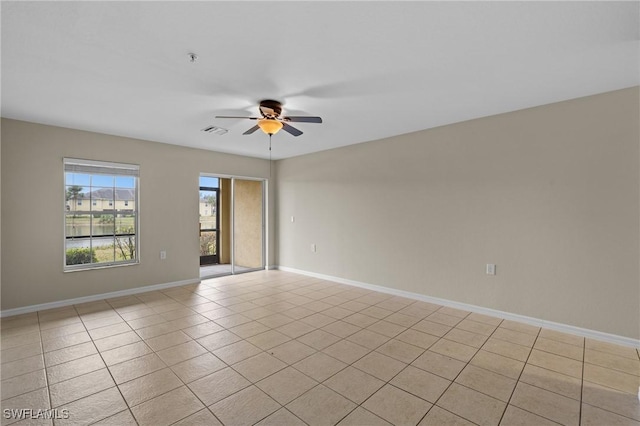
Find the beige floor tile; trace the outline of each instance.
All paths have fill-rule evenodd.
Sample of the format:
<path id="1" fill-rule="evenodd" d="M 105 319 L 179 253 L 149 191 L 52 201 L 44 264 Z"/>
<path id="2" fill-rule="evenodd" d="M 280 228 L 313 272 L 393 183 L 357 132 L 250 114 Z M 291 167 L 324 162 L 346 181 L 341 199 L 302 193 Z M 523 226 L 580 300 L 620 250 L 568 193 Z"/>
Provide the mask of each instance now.
<path id="1" fill-rule="evenodd" d="M 52 407 L 58 407 L 98 392 L 116 386 L 108 370 L 104 368 L 66 381 L 51 385 L 49 387 L 51 401 Z"/>
<path id="2" fill-rule="evenodd" d="M 635 360 L 630 358 L 589 349 L 585 349 L 585 362 L 629 374 L 640 376 L 640 359 Z"/>
<path id="3" fill-rule="evenodd" d="M 336 321 L 336 319 L 330 316 L 326 315 L 322 313 L 317 313 L 301 319 L 301 321 L 307 324 L 311 325 L 315 327 L 323 327 L 332 323 Z"/>
<path id="4" fill-rule="evenodd" d="M 383 320 L 381 320 L 365 328 L 366 329 L 383 335 L 390 338 L 396 337 L 399 334 L 407 329 L 406 327 L 390 322 Z"/>
<path id="5" fill-rule="evenodd" d="M 425 315 L 415 316 L 406 314 L 404 313 L 396 312 L 383 319 L 388 322 L 389 322 L 408 328 L 414 325 L 420 321 Z"/>
<path id="6" fill-rule="evenodd" d="M 195 381 L 188 385 L 191 390 L 195 393 L 200 400 L 208 406 L 217 402 L 251 385 L 249 381 L 231 368 L 225 368 Z M 217 386 L 210 386 L 213 382 Z"/>
<path id="7" fill-rule="evenodd" d="M 356 326 L 364 328 L 369 326 L 379 321 L 377 319 L 363 314 L 361 313 L 357 312 L 342 319 L 342 321 L 349 323 Z"/>
<path id="8" fill-rule="evenodd" d="M 212 321 L 208 321 L 184 329 L 183 331 L 193 339 L 198 339 L 209 335 L 217 332 L 223 330 L 223 328 L 217 324 Z"/>
<path id="9" fill-rule="evenodd" d="M 137 426 L 137 423 L 130 410 L 126 409 L 126 410 L 120 412 L 95 423 L 93 425 L 104 426 Z"/>
<path id="10" fill-rule="evenodd" d="M 342 340 L 324 349 L 323 352 L 345 363 L 350 364 L 361 358 L 371 351 L 367 348 L 361 346 L 347 340 Z"/>
<path id="11" fill-rule="evenodd" d="M 635 348 L 617 345 L 611 343 L 599 341 L 591 339 L 585 339 L 585 348 L 598 351 L 621 356 L 636 360 L 638 359 L 638 354 Z"/>
<path id="12" fill-rule="evenodd" d="M 166 368 L 166 365 L 154 352 L 146 355 L 117 364 L 108 367 L 117 385 L 159 370 Z"/>
<path id="13" fill-rule="evenodd" d="M 104 338 L 127 332 L 132 331 L 131 327 L 125 323 L 117 324 L 90 330 L 89 331 L 91 338 L 95 340 Z"/>
<path id="14" fill-rule="evenodd" d="M 215 416 L 220 419 L 223 424 L 244 425 L 252 425 L 265 418 L 282 407 L 279 404 L 258 388 L 254 386 L 250 386 L 218 402 L 210 407 Z"/>
<path id="15" fill-rule="evenodd" d="M 339 306 L 345 309 L 347 309 L 353 312 L 358 312 L 363 310 L 372 305 L 365 303 L 364 303 L 357 301 L 352 300 L 344 303 L 340 305 Z"/>
<path id="16" fill-rule="evenodd" d="M 0 336 L 0 346 L 4 350 L 24 345 L 41 342 L 40 333 L 38 332 L 32 332 L 34 333 L 21 334 L 13 336 Z"/>
<path id="17" fill-rule="evenodd" d="M 124 321 L 116 312 L 112 315 L 88 320 L 84 320 L 83 323 L 87 330 L 89 330 L 119 323 L 123 323 Z"/>
<path id="18" fill-rule="evenodd" d="M 529 334 L 533 336 L 537 336 L 541 329 L 540 327 L 522 323 L 517 321 L 507 320 L 503 320 L 499 327 L 505 329 L 516 331 L 522 333 Z"/>
<path id="19" fill-rule="evenodd" d="M 202 404 L 188 388 L 183 386 L 134 407 L 131 410 L 136 419 L 140 425 L 151 425 L 158 426 L 169 425 L 190 415 L 204 408 Z"/>
<path id="20" fill-rule="evenodd" d="M 314 330 L 316 328 L 308 324 L 297 321 L 295 321 L 282 326 L 277 328 L 276 330 L 286 335 L 291 338 L 297 338 Z"/>
<path id="21" fill-rule="evenodd" d="M 426 320 L 451 327 L 455 327 L 460 321 L 461 323 L 462 318 L 455 316 L 450 315 L 443 313 L 440 310 L 433 313 L 426 317 Z"/>
<path id="22" fill-rule="evenodd" d="M 323 314 L 331 317 L 337 320 L 340 320 L 352 314 L 354 312 L 347 309 L 343 308 L 339 306 L 335 306 L 333 307 L 328 309 L 322 312 Z"/>
<path id="23" fill-rule="evenodd" d="M 261 349 L 244 340 L 243 340 L 213 351 L 213 354 L 229 365 L 234 364 L 262 352 Z"/>
<path id="24" fill-rule="evenodd" d="M 276 328 L 287 324 L 295 320 L 282 314 L 281 314 L 277 313 L 258 319 L 257 321 L 270 328 Z"/>
<path id="25" fill-rule="evenodd" d="M 208 375 L 223 368 L 227 367 L 227 365 L 209 352 L 174 365 L 171 368 L 174 372 L 184 383 L 188 383 Z"/>
<path id="26" fill-rule="evenodd" d="M 346 339 L 352 342 L 357 344 L 368 348 L 372 350 L 375 349 L 389 340 L 391 339 L 386 336 L 374 332 L 369 330 L 361 330 L 347 337 Z"/>
<path id="27" fill-rule="evenodd" d="M 361 404 L 368 398 L 383 386 L 385 382 L 355 368 L 349 366 L 325 381 L 323 384 L 328 387 L 357 404 Z"/>
<path id="28" fill-rule="evenodd" d="M 168 365 L 170 366 L 203 354 L 207 352 L 204 348 L 195 341 L 189 341 L 189 342 L 167 348 L 157 352 L 158 356 Z"/>
<path id="29" fill-rule="evenodd" d="M 215 416 L 211 412 L 209 409 L 205 408 L 173 424 L 173 426 L 198 426 L 202 425 L 211 426 L 223 426 Z"/>
<path id="30" fill-rule="evenodd" d="M 100 352 L 104 352 L 113 349 L 123 346 L 141 341 L 141 339 L 138 334 L 133 331 L 129 331 L 124 333 L 100 339 L 94 340 L 94 344 Z"/>
<path id="31" fill-rule="evenodd" d="M 538 337 L 534 345 L 534 349 L 540 350 L 573 359 L 582 362 L 584 353 L 584 348 L 573 345 L 542 337 Z"/>
<path id="32" fill-rule="evenodd" d="M 510 404 L 525 410 L 552 420 L 565 425 L 576 425 L 579 423 L 580 407 L 580 402 L 521 382 L 517 386 L 511 399 Z"/>
<path id="33" fill-rule="evenodd" d="M 417 424 L 420 420 L 427 412 L 431 408 L 432 404 L 391 385 L 387 384 L 378 391 L 365 402 L 362 406 L 373 413 L 395 425 L 413 424 Z"/>
<path id="34" fill-rule="evenodd" d="M 149 308 L 143 307 L 146 305 L 142 305 L 141 309 L 127 310 L 122 313 L 119 309 L 118 311 L 121 317 L 126 321 L 137 319 L 156 314 L 156 312 Z"/>
<path id="35" fill-rule="evenodd" d="M 49 352 L 45 352 L 44 357 L 45 365 L 48 367 L 98 353 L 92 341 L 76 345 L 53 351 Z"/>
<path id="36" fill-rule="evenodd" d="M 218 319 L 226 317 L 234 314 L 234 312 L 233 311 L 229 309 L 224 307 L 219 308 L 204 312 L 200 312 L 200 314 L 209 319 L 215 322 Z"/>
<path id="37" fill-rule="evenodd" d="M 124 383 L 119 385 L 119 389 L 130 407 L 133 407 L 183 385 L 177 376 L 169 369 L 165 368 Z"/>
<path id="38" fill-rule="evenodd" d="M 502 401 L 508 402 L 516 385 L 517 381 L 502 375 L 471 365 L 467 365 L 464 370 L 460 373 L 455 382 L 475 390 L 486 394 Z"/>
<path id="39" fill-rule="evenodd" d="M 581 421 L 581 425 L 586 426 L 600 426 L 604 425 L 613 426 L 640 426 L 640 421 L 638 421 L 586 404 L 582 404 Z"/>
<path id="40" fill-rule="evenodd" d="M 244 360 L 233 365 L 233 368 L 250 381 L 254 383 L 286 367 L 288 365 L 275 357 L 264 352 Z"/>
<path id="41" fill-rule="evenodd" d="M 540 332 L 539 337 L 553 340 L 564 343 L 571 344 L 575 346 L 584 347 L 584 343 L 585 339 L 582 337 L 561 332 L 553 330 L 546 329 L 542 328 Z"/>
<path id="42" fill-rule="evenodd" d="M 8 419 L 4 417 L 5 410 L 33 409 L 34 411 L 51 408 L 48 390 L 47 388 L 42 388 L 11 398 L 2 400 L 0 407 L 3 413 L 2 425 L 14 423 L 24 418 L 17 417 Z"/>
<path id="43" fill-rule="evenodd" d="M 553 354 L 535 349 L 533 349 L 527 363 L 574 377 L 578 378 L 582 378 L 582 362 L 578 361 L 559 355 Z"/>
<path id="44" fill-rule="evenodd" d="M 453 316 L 460 318 L 466 318 L 471 312 L 450 307 L 441 307 L 437 312 L 448 315 Z"/>
<path id="45" fill-rule="evenodd" d="M 353 411 L 341 421 L 337 424 L 340 426 L 391 426 L 391 424 L 381 418 L 370 412 L 361 407 L 358 407 Z"/>
<path id="46" fill-rule="evenodd" d="M 408 366 L 403 370 L 390 381 L 391 384 L 423 399 L 434 404 L 438 399 L 450 385 L 451 381 L 412 366 Z"/>
<path id="47" fill-rule="evenodd" d="M 226 330 L 222 330 L 198 339 L 197 338 L 197 342 L 210 351 L 214 351 L 230 344 L 238 342 L 242 339 L 236 335 Z"/>
<path id="48" fill-rule="evenodd" d="M 584 366 L 584 380 L 628 393 L 637 394 L 640 388 L 640 377 L 635 375 L 627 374 L 619 371 L 606 368 L 591 364 L 585 363 Z"/>
<path id="49" fill-rule="evenodd" d="M 114 387 L 86 397 L 61 407 L 60 410 L 67 410 L 69 417 L 68 419 L 56 420 L 56 425 L 75 425 L 90 424 L 110 417 L 127 409 L 126 404 L 117 388 Z"/>
<path id="50" fill-rule="evenodd" d="M 378 352 L 408 364 L 412 362 L 425 351 L 423 349 L 395 339 L 392 339 L 375 350 Z"/>
<path id="51" fill-rule="evenodd" d="M 504 357 L 500 355 L 482 350 L 480 350 L 473 358 L 470 362 L 470 364 L 504 375 L 513 379 L 518 379 L 524 367 L 524 363 L 511 358 Z"/>
<path id="52" fill-rule="evenodd" d="M 307 425 L 302 421 L 285 408 L 281 408 L 256 424 L 256 426 L 303 426 Z"/>
<path id="53" fill-rule="evenodd" d="M 256 383 L 259 388 L 280 404 L 285 405 L 312 388 L 318 384 L 316 381 L 301 373 L 292 367 L 288 367 Z"/>
<path id="54" fill-rule="evenodd" d="M 264 332 L 269 330 L 270 328 L 256 321 L 252 321 L 230 328 L 228 330 L 245 339 L 250 337 Z"/>
<path id="55" fill-rule="evenodd" d="M 292 340 L 289 337 L 275 330 L 269 330 L 267 331 L 248 338 L 247 341 L 263 350 L 267 350 L 277 346 L 290 340 Z"/>
<path id="56" fill-rule="evenodd" d="M 457 324 L 455 328 L 482 335 L 489 336 L 496 330 L 497 326 L 476 321 L 467 318 Z"/>
<path id="57" fill-rule="evenodd" d="M 138 342 L 123 346 L 103 352 L 101 354 L 107 366 L 110 366 L 152 353 L 152 350 L 143 342 Z"/>
<path id="58" fill-rule="evenodd" d="M 38 355 L 43 353 L 43 346 L 40 342 L 32 343 L 7 349 L 2 349 L 0 352 L 0 362 L 3 364 L 14 361 Z"/>
<path id="59" fill-rule="evenodd" d="M 61 327 L 41 330 L 41 338 L 44 340 L 49 340 L 68 335 L 72 334 L 81 333 L 86 331 L 85 327 L 81 321 L 77 323 L 71 324 Z"/>
<path id="60" fill-rule="evenodd" d="M 309 425 L 331 425 L 335 424 L 343 418 L 355 408 L 355 404 L 332 390 L 322 385 L 318 385 L 288 404 L 286 408 Z"/>
<path id="61" fill-rule="evenodd" d="M 107 367 L 99 354 L 95 354 L 86 357 L 77 359 L 66 363 L 60 364 L 47 368 L 47 378 L 49 385 L 63 381 L 94 371 Z"/>
<path id="62" fill-rule="evenodd" d="M 136 330 L 166 322 L 167 321 L 162 315 L 158 314 L 147 316 L 127 321 L 127 324 L 134 330 Z"/>
<path id="63" fill-rule="evenodd" d="M 32 356 L 3 364 L 1 368 L 2 378 L 4 380 L 25 374 L 40 370 L 46 367 L 43 361 L 43 357 L 40 353 L 39 355 Z"/>
<path id="64" fill-rule="evenodd" d="M 536 339 L 535 335 L 524 333 L 509 329 L 500 327 L 492 334 L 492 337 L 512 343 L 518 344 L 523 346 L 532 347 Z"/>
<path id="65" fill-rule="evenodd" d="M 332 334 L 322 330 L 315 330 L 296 339 L 300 342 L 317 350 L 321 350 L 339 341 L 341 337 L 338 337 Z"/>
<path id="66" fill-rule="evenodd" d="M 174 332 L 155 337 L 145 340 L 145 343 L 152 349 L 157 352 L 167 348 L 191 341 L 192 339 L 185 333 L 181 331 L 176 331 Z"/>
<path id="67" fill-rule="evenodd" d="M 366 308 L 359 312 L 361 313 L 374 318 L 381 319 L 385 318 L 394 313 L 394 311 L 387 310 L 376 306 L 371 306 Z"/>
<path id="68" fill-rule="evenodd" d="M 548 419 L 529 412 L 512 405 L 509 405 L 506 410 L 500 423 L 501 426 L 557 426 L 557 423 Z"/>
<path id="69" fill-rule="evenodd" d="M 453 328 L 444 336 L 444 340 L 445 339 L 470 346 L 476 348 L 481 348 L 488 338 L 488 336 L 471 332 L 457 328 Z"/>
<path id="70" fill-rule="evenodd" d="M 452 413 L 437 406 L 433 406 L 426 415 L 423 419 L 417 426 L 440 426 L 444 425 L 451 426 L 472 426 L 475 424 L 468 421 Z"/>
<path id="71" fill-rule="evenodd" d="M 140 337 L 144 339 L 148 339 L 179 330 L 179 327 L 169 322 L 162 323 L 139 329 L 136 330 L 136 332 Z"/>
<path id="72" fill-rule="evenodd" d="M 3 400 L 33 391 L 47 386 L 47 381 L 45 371 L 43 368 L 32 372 L 10 378 L 4 379 L 1 381 L 0 388 L 0 393 Z"/>
<path id="73" fill-rule="evenodd" d="M 395 337 L 396 339 L 424 349 L 427 349 L 433 345 L 439 338 L 435 336 L 412 329 L 409 329 Z"/>
<path id="74" fill-rule="evenodd" d="M 640 402 L 637 395 L 623 392 L 588 382 L 584 382 L 583 388 L 582 401 L 587 404 L 631 418 L 640 422 Z"/>
<path id="75" fill-rule="evenodd" d="M 435 322 L 429 321 L 427 316 L 427 319 L 424 319 L 417 323 L 413 326 L 411 328 L 421 332 L 440 337 L 444 336 L 446 333 L 450 331 L 452 327 L 447 325 L 441 324 Z"/>
<path id="76" fill-rule="evenodd" d="M 489 396 L 460 385 L 453 383 L 443 395 L 437 403 L 438 406 L 470 421 L 479 425 L 494 425 L 498 424 L 506 406 L 505 403 Z"/>
<path id="77" fill-rule="evenodd" d="M 372 352 L 353 364 L 353 366 L 378 378 L 384 381 L 388 381 L 403 369 L 405 368 L 407 364 L 376 352 Z"/>
<path id="78" fill-rule="evenodd" d="M 313 348 L 307 346 L 295 340 L 293 340 L 268 350 L 268 353 L 290 365 L 295 363 L 303 359 L 316 352 Z"/>
<path id="79" fill-rule="evenodd" d="M 317 352 L 294 364 L 293 367 L 310 377 L 319 382 L 322 382 L 347 366 L 348 365 L 321 352 Z"/>
<path id="80" fill-rule="evenodd" d="M 462 370 L 467 365 L 463 362 L 444 355 L 443 355 L 427 350 L 411 364 L 413 366 L 447 379 L 452 381 Z"/>
<path id="81" fill-rule="evenodd" d="M 297 307 L 290 309 L 282 311 L 283 314 L 294 319 L 298 320 L 314 314 L 317 312 L 312 310 L 301 306 L 297 306 Z"/>
<path id="82" fill-rule="evenodd" d="M 438 341 L 431 346 L 429 350 L 447 356 L 457 359 L 464 362 L 468 362 L 474 356 L 477 351 L 477 349 L 473 347 L 463 344 L 447 340 L 444 338 Z"/>
<path id="83" fill-rule="evenodd" d="M 525 362 L 528 358 L 531 351 L 530 347 L 519 345 L 491 337 L 485 343 L 482 347 L 483 350 L 514 359 Z"/>
<path id="84" fill-rule="evenodd" d="M 580 400 L 581 396 L 582 381 L 580 379 L 538 367 L 534 365 L 527 364 L 524 369 L 520 378 L 522 382 L 548 390 L 570 398 Z"/>

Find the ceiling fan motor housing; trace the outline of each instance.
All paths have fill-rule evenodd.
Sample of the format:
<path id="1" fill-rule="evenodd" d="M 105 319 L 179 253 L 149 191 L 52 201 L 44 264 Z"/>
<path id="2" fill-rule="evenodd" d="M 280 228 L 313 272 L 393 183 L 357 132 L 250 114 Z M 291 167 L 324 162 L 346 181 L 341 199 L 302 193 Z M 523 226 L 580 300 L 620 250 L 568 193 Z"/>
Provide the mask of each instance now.
<path id="1" fill-rule="evenodd" d="M 264 118 L 278 118 L 282 111 L 282 106 L 280 102 L 273 100 L 261 100 L 260 103 L 260 107 L 259 109 Z"/>

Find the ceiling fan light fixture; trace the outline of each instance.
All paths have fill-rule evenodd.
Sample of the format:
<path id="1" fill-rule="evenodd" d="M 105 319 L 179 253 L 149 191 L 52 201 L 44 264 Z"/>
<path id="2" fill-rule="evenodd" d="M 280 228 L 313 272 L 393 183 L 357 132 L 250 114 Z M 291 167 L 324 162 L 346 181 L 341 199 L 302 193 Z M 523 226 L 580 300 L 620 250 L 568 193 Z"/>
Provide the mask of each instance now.
<path id="1" fill-rule="evenodd" d="M 258 125 L 263 132 L 270 135 L 276 134 L 281 128 L 282 130 L 283 125 L 280 121 L 273 119 L 262 119 L 258 121 Z"/>

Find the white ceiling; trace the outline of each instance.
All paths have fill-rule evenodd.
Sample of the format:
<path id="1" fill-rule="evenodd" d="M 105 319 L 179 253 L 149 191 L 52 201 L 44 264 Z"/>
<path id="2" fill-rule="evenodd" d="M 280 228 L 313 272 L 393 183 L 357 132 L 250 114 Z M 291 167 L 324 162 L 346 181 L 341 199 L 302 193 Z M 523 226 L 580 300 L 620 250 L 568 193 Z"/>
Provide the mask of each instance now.
<path id="1" fill-rule="evenodd" d="M 268 136 L 260 132 L 245 137 L 241 134 L 256 123 L 248 120 L 214 119 L 215 115 L 256 115 L 258 100 L 271 98 L 283 101 L 286 115 L 321 115 L 325 124 L 295 123 L 305 134 L 296 138 L 282 131 L 273 138 L 273 158 L 284 158 L 515 110 L 628 87 L 639 84 L 639 2 L 319 2 L 2 2 L 2 116 L 11 118 L 256 157 L 268 157 Z M 230 129 L 226 135 L 218 136 L 199 131 L 210 124 Z M 196 64 L 188 61 L 189 51 L 200 55 Z"/>

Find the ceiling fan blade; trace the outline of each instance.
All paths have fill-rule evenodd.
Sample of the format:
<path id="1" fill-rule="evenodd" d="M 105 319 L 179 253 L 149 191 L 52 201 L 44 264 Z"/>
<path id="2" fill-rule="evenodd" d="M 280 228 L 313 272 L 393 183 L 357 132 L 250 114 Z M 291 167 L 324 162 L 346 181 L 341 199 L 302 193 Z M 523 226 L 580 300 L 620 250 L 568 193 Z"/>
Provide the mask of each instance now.
<path id="1" fill-rule="evenodd" d="M 243 119 L 258 120 L 262 118 L 255 117 L 237 116 L 215 116 L 215 118 L 224 118 L 239 119 Z"/>
<path id="2" fill-rule="evenodd" d="M 283 130 L 289 133 L 294 136 L 299 136 L 303 134 L 303 132 L 292 126 L 288 125 L 288 124 L 283 122 Z"/>
<path id="3" fill-rule="evenodd" d="M 254 126 L 243 133 L 243 135 L 248 135 L 253 133 L 260 128 L 258 127 L 260 126 L 256 125 Z"/>
<path id="4" fill-rule="evenodd" d="M 283 117 L 283 121 L 294 122 L 315 123 L 321 123 L 323 122 L 321 117 L 307 116 L 289 116 L 287 117 Z"/>

